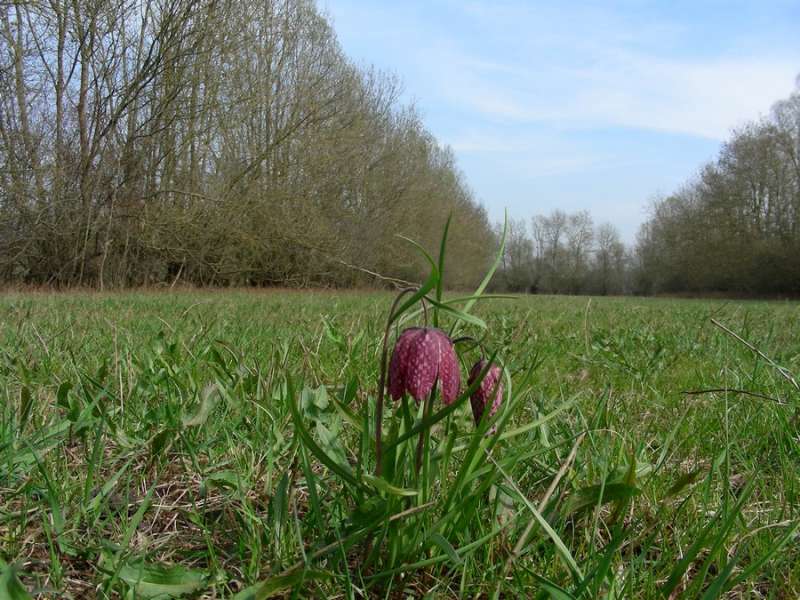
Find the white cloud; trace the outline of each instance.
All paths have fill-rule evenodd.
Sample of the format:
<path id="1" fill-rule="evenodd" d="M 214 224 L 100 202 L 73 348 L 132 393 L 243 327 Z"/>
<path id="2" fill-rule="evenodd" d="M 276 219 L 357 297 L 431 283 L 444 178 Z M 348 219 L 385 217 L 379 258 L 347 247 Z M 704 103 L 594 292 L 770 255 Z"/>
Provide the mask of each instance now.
<path id="1" fill-rule="evenodd" d="M 549 5 L 518 0 L 487 2 L 452 0 L 449 8 L 472 19 L 474 29 L 467 33 L 431 25 L 414 54 L 415 67 L 430 83 L 425 93 L 437 93 L 443 101 L 481 117 L 502 121 L 543 122 L 561 127 L 592 128 L 618 126 L 691 135 L 718 140 L 726 139 L 732 128 L 767 113 L 772 103 L 790 93 L 800 68 L 800 45 L 795 43 L 787 48 L 754 35 L 744 40 L 732 35 L 725 46 L 719 39 L 713 52 L 695 46 L 704 44 L 703 36 L 724 36 L 709 23 L 692 30 L 688 22 L 666 22 L 636 11 L 609 10 L 605 4 L 583 3 Z"/>
<path id="2" fill-rule="evenodd" d="M 465 131 L 450 137 L 444 137 L 442 141 L 448 145 L 457 152 L 509 153 L 522 152 L 529 150 L 530 142 L 511 139 L 507 136 L 492 132 Z"/>
<path id="3" fill-rule="evenodd" d="M 732 59 L 702 60 L 667 60 L 638 55 L 623 55 L 616 61 L 592 69 L 578 79 L 581 88 L 560 114 L 563 119 L 594 122 L 687 134 L 721 140 L 727 138 L 732 128 L 766 113 L 773 102 L 791 93 L 798 64 L 759 59 L 742 60 Z"/>
<path id="4" fill-rule="evenodd" d="M 444 74 L 439 90 L 449 101 L 492 119 L 525 122 L 546 121 L 559 126 L 588 128 L 620 126 L 685 134 L 720 140 L 725 139 L 734 127 L 767 113 L 772 102 L 791 93 L 800 63 L 762 59 L 665 59 L 621 51 L 607 51 L 594 65 L 580 69 L 569 69 L 546 66 L 540 70 L 524 69 L 511 65 L 488 65 L 465 55 L 448 57 L 448 65 L 436 70 Z"/>
<path id="5" fill-rule="evenodd" d="M 693 135 L 717 140 L 725 139 L 733 127 L 767 112 L 773 102 L 791 93 L 800 67 L 800 44 L 782 48 L 755 34 L 744 40 L 732 33 L 726 38 L 719 30 L 724 25 L 700 22 L 693 31 L 690 19 L 662 21 L 634 2 L 622 3 L 611 11 L 604 3 L 583 2 L 551 4 L 518 0 L 475 1 L 443 0 L 437 2 L 363 3 L 352 0 L 323 0 L 323 6 L 335 5 L 342 20 L 337 23 L 370 47 L 390 49 L 394 69 L 413 80 L 409 95 L 424 98 L 427 105 L 437 101 L 483 118 L 523 122 L 542 122 L 566 128 L 590 128 L 620 126 Z M 714 53 L 693 47 L 703 42 L 703 34 L 728 40 L 727 46 L 718 41 Z"/>
<path id="6" fill-rule="evenodd" d="M 671 191 L 703 161 L 713 158 L 718 142 L 728 138 L 731 129 L 767 113 L 773 103 L 792 92 L 800 66 L 800 43 L 786 10 L 754 0 L 737 1 L 734 9 L 721 0 L 713 4 L 659 3 L 625 0 L 610 5 L 601 1 L 542 2 L 531 0 L 420 0 L 368 2 L 361 0 L 320 0 L 341 19 L 335 24 L 358 56 L 399 73 L 406 83 L 407 97 L 417 100 L 426 123 L 441 141 L 454 147 L 477 191 L 497 217 L 506 205 L 524 215 L 558 206 L 568 209 L 593 208 L 597 217 L 619 221 L 629 238 L 644 214 L 636 209 L 654 190 Z"/>
<path id="7" fill-rule="evenodd" d="M 500 170 L 519 180 L 529 183 L 539 177 L 556 176 L 579 172 L 585 173 L 591 171 L 635 165 L 632 161 L 607 152 L 589 151 L 584 148 L 577 148 L 571 143 L 553 135 L 532 134 L 526 131 L 516 133 L 502 132 L 489 128 L 477 127 L 455 133 L 450 136 L 444 135 L 441 140 L 462 156 L 477 160 L 488 159 L 499 165 Z"/>

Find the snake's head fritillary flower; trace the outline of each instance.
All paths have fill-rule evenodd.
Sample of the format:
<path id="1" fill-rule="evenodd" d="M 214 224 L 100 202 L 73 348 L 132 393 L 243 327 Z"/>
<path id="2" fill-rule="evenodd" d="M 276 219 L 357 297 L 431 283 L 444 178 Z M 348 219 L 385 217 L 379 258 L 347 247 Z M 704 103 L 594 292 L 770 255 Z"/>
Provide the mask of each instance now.
<path id="1" fill-rule="evenodd" d="M 449 337 L 440 329 L 425 327 L 413 327 L 404 330 L 400 335 L 395 345 L 390 362 L 388 387 L 393 400 L 399 400 L 406 392 L 418 402 L 422 401 L 429 395 L 435 384 L 439 382 L 443 401 L 447 406 L 456 400 L 460 385 L 460 371 L 458 361 L 453 344 Z"/>
<path id="2" fill-rule="evenodd" d="M 478 425 L 485 411 L 487 403 L 491 401 L 489 416 L 493 416 L 499 408 L 502 401 L 503 393 L 504 389 L 502 381 L 502 369 L 497 365 L 492 363 L 476 391 L 471 395 L 470 399 L 474 418 L 476 425 Z M 482 359 L 473 366 L 470 372 L 467 385 L 471 386 L 477 379 L 486 366 L 486 361 Z"/>

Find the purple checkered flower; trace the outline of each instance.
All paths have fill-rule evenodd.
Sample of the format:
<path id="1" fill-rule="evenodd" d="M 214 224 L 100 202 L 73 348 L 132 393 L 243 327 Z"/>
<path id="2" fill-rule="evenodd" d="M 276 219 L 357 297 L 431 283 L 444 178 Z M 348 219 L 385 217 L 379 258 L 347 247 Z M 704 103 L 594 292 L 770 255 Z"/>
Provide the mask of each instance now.
<path id="1" fill-rule="evenodd" d="M 502 369 L 497 365 L 493 363 L 489 368 L 485 376 L 476 391 L 471 396 L 470 398 L 474 419 L 477 426 L 479 424 L 483 415 L 488 401 L 492 402 L 489 414 L 490 417 L 494 415 L 499 408 L 502 401 L 503 393 L 504 389 L 502 381 Z M 486 366 L 486 361 L 482 359 L 473 366 L 470 372 L 468 380 L 468 386 L 471 386 L 477 379 Z"/>
<path id="2" fill-rule="evenodd" d="M 447 405 L 455 401 L 458 396 L 460 384 L 460 370 L 453 343 L 441 329 L 412 327 L 404 330 L 400 335 L 395 345 L 390 362 L 388 385 L 392 398 L 398 401 L 406 392 L 418 402 L 422 401 L 429 395 L 435 384 L 439 382 L 443 401 Z"/>

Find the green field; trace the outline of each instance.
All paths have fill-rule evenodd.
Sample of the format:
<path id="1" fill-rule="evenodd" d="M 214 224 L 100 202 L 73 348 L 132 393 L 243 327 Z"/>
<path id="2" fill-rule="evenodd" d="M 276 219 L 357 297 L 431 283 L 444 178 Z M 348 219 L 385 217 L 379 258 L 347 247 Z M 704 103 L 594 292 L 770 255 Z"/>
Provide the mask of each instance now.
<path id="1" fill-rule="evenodd" d="M 90 294 L 6 294 L 0 306 L 0 598 L 184 597 L 267 597 L 272 593 L 302 597 L 473 597 L 632 598 L 800 598 L 800 395 L 788 372 L 800 374 L 800 306 L 796 303 L 554 297 L 485 300 L 472 309 L 488 325 L 462 324 L 460 334 L 483 338 L 487 349 L 503 360 L 514 384 L 501 416 L 503 427 L 494 437 L 475 434 L 468 400 L 430 428 L 423 472 L 394 475 L 398 490 L 373 481 L 371 432 L 383 331 L 393 298 L 389 293 L 205 292 Z M 396 437 L 415 421 L 388 402 L 384 428 Z M 316 447 L 339 466 L 329 469 L 296 430 L 298 416 Z M 761 356 L 711 322 L 713 317 L 767 355 Z M 462 386 L 478 351 L 462 349 Z M 742 389 L 757 395 L 721 391 L 687 396 L 682 391 Z M 411 452 L 416 437 L 396 449 Z"/>

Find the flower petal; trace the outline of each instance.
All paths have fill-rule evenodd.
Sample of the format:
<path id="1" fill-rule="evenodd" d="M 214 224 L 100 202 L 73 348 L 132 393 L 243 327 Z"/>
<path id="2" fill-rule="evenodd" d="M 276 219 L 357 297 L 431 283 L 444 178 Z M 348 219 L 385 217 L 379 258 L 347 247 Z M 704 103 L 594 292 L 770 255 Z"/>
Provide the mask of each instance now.
<path id="1" fill-rule="evenodd" d="M 479 423 L 487 404 L 490 400 L 490 395 L 492 404 L 490 410 L 490 416 L 494 415 L 501 405 L 504 389 L 502 381 L 502 370 L 497 364 L 492 364 L 481 382 L 479 387 L 471 396 L 471 403 L 476 424 Z M 478 377 L 486 365 L 486 360 L 480 360 L 472 367 L 469 377 L 469 385 L 471 385 Z"/>
<path id="2" fill-rule="evenodd" d="M 439 379 L 441 383 L 442 397 L 444 404 L 448 405 L 454 402 L 458 396 L 460 385 L 460 370 L 457 356 L 453 345 L 451 341 L 446 335 L 442 333 L 439 339 L 440 354 L 439 373 Z"/>
<path id="3" fill-rule="evenodd" d="M 411 341 L 405 359 L 404 380 L 406 388 L 410 395 L 415 398 L 418 402 L 424 400 L 429 394 L 437 377 L 439 364 L 439 349 L 434 335 L 429 328 L 424 328 Z"/>
<path id="4" fill-rule="evenodd" d="M 411 342 L 414 337 L 421 330 L 418 328 L 408 328 L 400 334 L 393 350 L 390 362 L 389 371 L 388 385 L 391 396 L 395 401 L 400 399 L 406 390 L 405 381 L 405 365 L 407 361 L 408 350 Z"/>
<path id="5" fill-rule="evenodd" d="M 490 416 L 493 416 L 499 409 L 503 398 L 504 388 L 502 381 L 502 370 L 495 365 L 491 368 L 495 373 L 494 379 L 491 386 L 487 390 L 487 395 L 492 393 L 493 389 L 495 391 L 494 398 L 490 412 Z"/>

